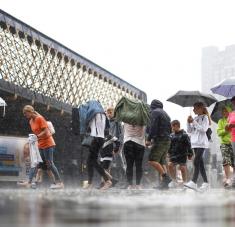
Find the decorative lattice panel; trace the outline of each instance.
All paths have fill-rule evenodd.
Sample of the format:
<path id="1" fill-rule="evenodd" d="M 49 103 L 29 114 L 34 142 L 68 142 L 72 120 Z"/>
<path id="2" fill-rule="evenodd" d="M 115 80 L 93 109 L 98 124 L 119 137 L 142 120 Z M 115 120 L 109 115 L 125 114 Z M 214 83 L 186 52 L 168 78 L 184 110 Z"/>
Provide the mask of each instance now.
<path id="1" fill-rule="evenodd" d="M 37 93 L 42 94 L 48 97 L 73 106 L 77 106 L 89 100 L 94 99 L 99 100 L 105 108 L 110 105 L 115 105 L 119 99 L 123 96 L 133 99 L 137 99 L 146 101 L 146 97 L 145 93 L 117 77 L 55 41 L 45 36 L 39 32 L 20 21 L 0 10 L 0 78 Z"/>

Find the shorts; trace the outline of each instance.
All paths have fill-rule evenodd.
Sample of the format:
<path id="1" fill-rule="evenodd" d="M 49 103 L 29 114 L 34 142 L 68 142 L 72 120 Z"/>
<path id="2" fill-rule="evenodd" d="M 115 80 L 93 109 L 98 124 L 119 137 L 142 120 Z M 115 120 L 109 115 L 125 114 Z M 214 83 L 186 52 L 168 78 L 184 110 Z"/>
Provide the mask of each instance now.
<path id="1" fill-rule="evenodd" d="M 186 165 L 187 159 L 187 155 L 183 156 L 177 156 L 179 157 L 175 156 L 170 156 L 169 161 L 175 165 Z"/>
<path id="2" fill-rule="evenodd" d="M 234 156 L 232 146 L 231 144 L 221 144 L 220 147 L 221 152 L 223 160 L 223 166 L 229 165 L 233 167 L 234 165 Z"/>
<path id="3" fill-rule="evenodd" d="M 160 163 L 162 165 L 166 165 L 166 159 L 167 153 L 170 147 L 170 140 L 159 140 L 155 142 L 154 142 L 150 150 L 149 161 L 154 161 Z"/>

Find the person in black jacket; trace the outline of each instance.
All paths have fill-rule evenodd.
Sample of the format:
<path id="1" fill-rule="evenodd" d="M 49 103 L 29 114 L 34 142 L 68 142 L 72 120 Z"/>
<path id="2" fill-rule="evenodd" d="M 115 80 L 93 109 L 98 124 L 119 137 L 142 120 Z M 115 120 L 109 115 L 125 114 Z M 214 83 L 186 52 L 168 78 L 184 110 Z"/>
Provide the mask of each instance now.
<path id="1" fill-rule="evenodd" d="M 183 183 L 186 183 L 187 179 L 187 169 L 186 165 L 187 159 L 191 159 L 193 155 L 193 151 L 192 151 L 190 139 L 188 135 L 184 130 L 180 128 L 180 122 L 177 120 L 175 120 L 171 122 L 172 131 L 171 138 L 171 143 L 170 148 L 168 152 L 169 156 L 169 170 L 172 180 L 169 185 L 170 188 L 173 188 L 177 186 L 176 175 L 176 166 L 178 165 L 180 166 L 180 170 L 182 175 Z"/>
<path id="2" fill-rule="evenodd" d="M 122 140 L 123 133 L 122 130 L 120 122 L 116 121 L 116 119 L 114 119 L 114 108 L 110 107 L 106 110 L 106 115 L 108 119 L 109 123 L 109 128 L 102 147 L 100 150 L 100 163 L 101 165 L 104 169 L 110 176 L 111 177 L 112 185 L 113 186 L 117 183 L 117 179 L 115 179 L 111 176 L 110 172 L 111 164 L 113 160 L 114 154 L 116 154 L 119 152 Z M 104 181 L 101 181 L 101 187 L 104 183 Z"/>
<path id="3" fill-rule="evenodd" d="M 168 185 L 171 181 L 171 179 L 164 168 L 164 165 L 166 165 L 166 158 L 170 145 L 171 124 L 171 120 L 167 113 L 163 110 L 163 103 L 158 100 L 153 100 L 150 105 L 151 113 L 150 124 L 147 131 L 148 135 L 148 137 L 146 143 L 147 146 L 151 145 L 151 148 L 149 158 L 149 164 L 156 169 L 159 173 L 162 179 L 161 183 L 160 184 L 159 189 L 167 189 Z"/>

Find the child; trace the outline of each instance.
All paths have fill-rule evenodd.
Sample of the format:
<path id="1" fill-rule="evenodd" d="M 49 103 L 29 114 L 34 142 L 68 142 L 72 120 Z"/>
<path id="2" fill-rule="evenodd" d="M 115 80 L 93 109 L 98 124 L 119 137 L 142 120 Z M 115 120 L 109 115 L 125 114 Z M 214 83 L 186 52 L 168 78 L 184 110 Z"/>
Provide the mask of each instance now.
<path id="1" fill-rule="evenodd" d="M 171 122 L 172 132 L 170 139 L 171 137 L 171 143 L 169 151 L 168 151 L 170 163 L 169 161 L 169 170 L 172 180 L 169 184 L 169 188 L 173 188 L 177 186 L 176 173 L 176 166 L 179 165 L 182 176 L 183 182 L 186 183 L 187 177 L 187 170 L 186 166 L 187 158 L 188 156 L 188 159 L 191 159 L 193 155 L 193 152 L 191 148 L 190 138 L 184 130 L 180 128 L 180 122 L 177 120 L 175 120 Z"/>
<path id="2" fill-rule="evenodd" d="M 23 155 L 25 163 L 29 163 L 30 164 L 28 180 L 26 181 L 22 181 L 18 182 L 19 187 L 20 186 L 23 186 L 27 188 L 31 188 L 29 187 L 35 188 L 36 186 L 36 184 L 32 182 L 34 177 L 35 177 L 37 170 L 37 166 L 39 162 L 42 162 L 39 152 L 35 144 L 35 142 L 33 142 L 33 135 L 32 133 L 30 137 L 29 135 L 29 142 L 24 145 Z M 40 175 L 42 174 L 38 173 L 36 178 L 37 178 L 36 180 L 41 177 Z"/>
<path id="3" fill-rule="evenodd" d="M 106 133 L 108 134 L 105 139 L 104 143 L 101 150 L 100 151 L 100 161 L 101 165 L 110 176 L 112 182 L 112 186 L 114 186 L 117 182 L 117 180 L 113 178 L 110 174 L 110 170 L 111 164 L 113 160 L 113 155 L 118 152 L 121 144 L 121 141 L 122 131 L 120 123 L 114 119 L 114 108 L 110 107 L 106 110 L 106 114 L 109 121 L 109 131 Z M 101 182 L 101 187 L 104 183 L 105 182 Z"/>

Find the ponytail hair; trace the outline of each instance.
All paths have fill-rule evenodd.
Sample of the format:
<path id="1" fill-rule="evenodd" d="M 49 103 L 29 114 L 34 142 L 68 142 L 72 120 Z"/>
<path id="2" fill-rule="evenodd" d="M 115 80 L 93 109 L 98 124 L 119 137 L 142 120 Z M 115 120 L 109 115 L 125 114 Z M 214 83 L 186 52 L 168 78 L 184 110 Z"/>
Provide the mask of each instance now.
<path id="1" fill-rule="evenodd" d="M 204 104 L 205 103 L 199 102 L 197 103 L 195 103 L 194 106 L 198 107 L 203 109 L 203 114 L 207 115 L 209 121 L 209 125 L 213 124 L 212 123 L 210 115 L 207 109 Z"/>
<path id="2" fill-rule="evenodd" d="M 206 107 L 204 105 L 203 110 L 203 114 L 207 115 L 209 122 L 210 127 L 212 123 L 210 114 L 209 113 Z"/>
<path id="3" fill-rule="evenodd" d="M 23 113 L 27 112 L 34 113 L 38 115 L 40 114 L 36 111 L 35 110 L 33 106 L 29 105 L 25 105 L 23 109 Z"/>

